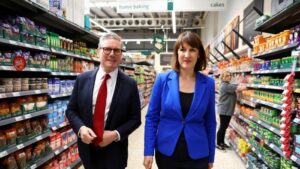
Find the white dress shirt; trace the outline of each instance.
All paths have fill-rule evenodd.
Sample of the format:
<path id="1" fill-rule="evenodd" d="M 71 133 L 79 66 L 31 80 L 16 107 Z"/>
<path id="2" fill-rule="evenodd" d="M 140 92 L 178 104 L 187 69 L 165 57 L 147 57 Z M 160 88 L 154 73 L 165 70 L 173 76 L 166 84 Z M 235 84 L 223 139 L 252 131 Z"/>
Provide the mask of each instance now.
<path id="1" fill-rule="evenodd" d="M 104 125 L 105 127 L 106 123 L 108 115 L 112 101 L 113 95 L 114 93 L 117 80 L 118 73 L 118 69 L 115 70 L 109 73 L 110 77 L 107 81 L 107 94 L 105 110 L 104 119 Z M 92 103 L 93 107 L 93 114 L 94 114 L 96 102 L 97 100 L 98 92 L 103 81 L 106 73 L 103 69 L 101 65 L 100 64 L 99 69 L 96 75 L 94 87 L 93 92 L 93 99 Z M 115 130 L 118 136 L 118 138 L 116 141 L 120 140 L 120 136 L 119 132 Z"/>

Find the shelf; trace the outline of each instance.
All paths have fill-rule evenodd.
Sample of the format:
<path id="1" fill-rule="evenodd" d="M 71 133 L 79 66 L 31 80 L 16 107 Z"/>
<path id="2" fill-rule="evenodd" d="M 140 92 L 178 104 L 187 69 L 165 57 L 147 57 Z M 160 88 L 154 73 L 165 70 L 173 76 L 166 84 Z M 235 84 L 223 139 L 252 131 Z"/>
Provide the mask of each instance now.
<path id="1" fill-rule="evenodd" d="M 269 58 L 273 58 L 274 60 L 274 55 L 279 55 L 286 52 L 289 52 L 294 49 L 298 47 L 300 43 L 293 43 L 295 44 L 290 44 L 282 47 L 270 50 L 256 55 L 253 55 L 253 58 L 262 58 L 260 59 L 265 58 L 263 59 Z M 282 58 L 282 55 L 281 56 Z"/>
<path id="2" fill-rule="evenodd" d="M 256 107 L 256 103 L 242 99 L 239 100 L 241 104 L 244 104 L 254 108 Z"/>
<path id="3" fill-rule="evenodd" d="M 235 130 L 242 138 L 248 142 L 249 142 L 247 137 L 242 133 L 244 132 L 242 132 L 235 126 L 231 124 L 228 125 Z"/>
<path id="4" fill-rule="evenodd" d="M 30 72 L 51 72 L 51 70 L 46 68 L 25 68 L 24 70 L 20 71 L 16 71 L 15 67 L 11 66 L 0 66 L 0 71 L 10 71 L 23 72 L 27 71 Z"/>
<path id="5" fill-rule="evenodd" d="M 300 160 L 297 156 L 293 154 L 290 159 L 299 165 L 300 165 Z"/>
<path id="6" fill-rule="evenodd" d="M 269 89 L 280 90 L 284 90 L 284 87 L 280 86 L 276 86 L 266 85 L 250 84 L 245 85 L 248 87 L 254 88 Z"/>
<path id="7" fill-rule="evenodd" d="M 282 105 L 280 105 L 273 103 L 258 99 L 252 98 L 251 97 L 251 101 L 255 102 L 256 103 L 262 104 L 276 109 L 280 110 L 284 109 L 282 107 Z"/>
<path id="8" fill-rule="evenodd" d="M 1 44 L 5 44 L 7 45 L 21 47 L 31 49 L 37 50 L 41 51 L 50 52 L 50 48 L 48 47 L 43 47 L 34 45 L 21 42 L 12 40 L 4 39 L 5 38 L 0 38 L 0 42 Z"/>
<path id="9" fill-rule="evenodd" d="M 250 121 L 246 118 L 241 115 L 237 115 L 237 117 L 248 124 L 250 124 Z"/>
<path id="10" fill-rule="evenodd" d="M 119 66 L 123 68 L 132 69 L 130 70 L 135 70 L 135 68 L 131 66 L 123 65 L 125 64 L 120 64 Z"/>
<path id="11" fill-rule="evenodd" d="M 23 96 L 33 95 L 44 94 L 48 93 L 50 91 L 47 89 L 43 89 L 41 90 L 35 90 L 25 91 L 17 92 L 5 93 L 1 93 L 0 95 L 0 99 L 9 98 Z"/>
<path id="12" fill-rule="evenodd" d="M 65 37 L 83 41 L 89 44 L 89 48 L 90 47 L 96 48 L 98 44 L 98 36 L 92 33 L 87 31 L 83 28 L 76 24 L 61 17 L 55 16 L 57 15 L 43 7 L 42 7 L 35 3 L 28 0 L 9 0 L 7 1 L 1 1 L 0 3 L 0 7 L 4 10 L 9 11 L 16 14 L 25 16 L 31 19 L 36 22 L 37 25 L 41 25 L 45 26 L 49 30 L 55 32 L 60 33 L 60 36 L 65 36 Z"/>
<path id="13" fill-rule="evenodd" d="M 80 158 L 75 161 L 68 167 L 65 169 L 72 169 L 73 168 L 81 162 L 81 159 Z"/>
<path id="14" fill-rule="evenodd" d="M 53 132 L 49 131 L 45 133 L 36 137 L 33 139 L 23 143 L 19 144 L 1 152 L 0 153 L 0 158 L 7 156 L 7 155 L 17 151 L 25 147 L 41 140 L 51 135 L 52 133 Z"/>
<path id="15" fill-rule="evenodd" d="M 241 157 L 239 154 L 237 147 L 230 139 L 229 142 L 231 145 L 233 149 L 237 156 L 241 159 L 244 164 L 248 163 L 247 162 L 247 159 L 245 157 Z"/>
<path id="16" fill-rule="evenodd" d="M 271 169 L 273 168 L 268 164 L 263 156 L 262 154 L 261 156 L 261 154 L 254 146 L 250 144 L 251 146 L 251 150 L 256 154 L 257 154 L 258 157 Z"/>
<path id="17" fill-rule="evenodd" d="M 62 147 L 58 148 L 59 149 L 54 150 L 54 154 L 57 155 L 64 151 L 70 147 L 74 144 L 77 143 L 77 140 L 75 140 L 67 144 Z"/>
<path id="18" fill-rule="evenodd" d="M 77 76 L 82 73 L 65 72 L 50 72 L 50 75 L 57 76 Z"/>
<path id="19" fill-rule="evenodd" d="M 300 9 L 299 11 L 300 5 L 300 1 L 298 1 L 288 7 L 280 12 L 274 15 L 266 21 L 254 29 L 257 31 L 272 33 L 278 33 L 286 29 L 289 29 L 294 26 L 299 25 L 300 21 L 299 19 L 300 17 Z"/>
<path id="20" fill-rule="evenodd" d="M 28 167 L 28 169 L 34 169 L 41 166 L 42 165 L 54 157 L 54 154 L 53 153 L 49 153 L 47 156 L 40 159 L 34 162 L 36 163 Z"/>
<path id="21" fill-rule="evenodd" d="M 274 74 L 285 73 L 289 73 L 293 70 L 291 69 L 277 69 L 275 70 L 262 70 L 254 71 L 250 74 Z M 298 69 L 294 72 L 299 72 L 299 69 Z"/>
<path id="22" fill-rule="evenodd" d="M 50 128 L 54 131 L 57 130 L 66 126 L 69 125 L 67 122 L 64 122 L 60 124 L 52 127 Z"/>
<path id="23" fill-rule="evenodd" d="M 264 122 L 263 121 L 256 118 L 252 116 L 249 116 L 250 119 L 255 122 L 259 124 L 267 129 L 280 136 L 280 130 L 275 128 L 272 126 Z"/>
<path id="24" fill-rule="evenodd" d="M 53 110 L 45 109 L 47 110 L 43 110 L 27 114 L 15 117 L 13 117 L 6 119 L 0 120 L 0 126 L 2 126 L 13 123 L 24 120 L 28 119 L 42 115 L 51 113 L 52 111 Z"/>
<path id="25" fill-rule="evenodd" d="M 284 157 L 284 155 L 281 149 L 274 144 L 269 142 L 270 141 L 267 141 L 261 137 L 262 136 L 255 131 L 251 129 L 249 132 L 251 132 L 253 135 L 261 140 L 263 140 L 268 146 L 269 147 L 274 151 L 280 155 L 280 156 Z M 255 133 L 256 134 L 253 133 L 254 131 Z"/>
<path id="26" fill-rule="evenodd" d="M 242 70 L 230 71 L 230 73 L 248 73 L 252 72 L 252 69 L 245 69 L 247 70 Z"/>
<path id="27" fill-rule="evenodd" d="M 48 96 L 53 99 L 56 98 L 67 97 L 71 95 L 71 93 L 66 93 L 64 94 L 59 94 L 54 95 L 52 94 Z"/>
<path id="28" fill-rule="evenodd" d="M 76 58 L 87 60 L 91 61 L 100 62 L 96 60 L 91 58 L 91 57 L 84 56 L 76 54 L 71 53 L 64 51 L 59 51 L 52 48 L 51 47 L 51 52 L 54 54 L 64 55 L 66 56 L 70 56 Z"/>

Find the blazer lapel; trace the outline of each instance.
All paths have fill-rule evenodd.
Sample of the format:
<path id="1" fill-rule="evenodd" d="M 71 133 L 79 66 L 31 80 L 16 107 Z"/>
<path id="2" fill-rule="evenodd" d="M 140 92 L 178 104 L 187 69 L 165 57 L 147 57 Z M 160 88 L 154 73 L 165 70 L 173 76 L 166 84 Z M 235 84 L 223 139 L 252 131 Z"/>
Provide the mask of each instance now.
<path id="1" fill-rule="evenodd" d="M 88 91 L 85 92 L 88 94 L 87 101 L 88 104 L 87 109 L 89 119 L 89 123 L 92 127 L 93 123 L 92 125 L 93 117 L 93 112 L 92 114 L 93 110 L 92 111 L 93 107 L 93 93 L 94 87 L 96 76 L 97 73 L 99 69 L 97 69 L 93 71 L 90 75 L 88 80 L 86 80 L 86 85 L 88 85 Z"/>
<path id="2" fill-rule="evenodd" d="M 198 73 L 196 75 L 196 81 L 194 95 L 192 103 L 188 113 L 187 116 L 188 117 L 196 111 L 199 105 L 200 105 L 204 95 L 206 92 L 207 85 L 205 80 L 202 74 Z"/>
<path id="3" fill-rule="evenodd" d="M 179 116 L 183 118 L 182 113 L 181 105 L 180 101 L 179 90 L 179 82 L 178 73 L 174 71 L 169 75 L 167 85 L 168 83 L 169 93 L 170 93 L 172 102 L 174 106 L 173 108 L 174 108 L 173 110 L 177 112 L 179 115 Z"/>

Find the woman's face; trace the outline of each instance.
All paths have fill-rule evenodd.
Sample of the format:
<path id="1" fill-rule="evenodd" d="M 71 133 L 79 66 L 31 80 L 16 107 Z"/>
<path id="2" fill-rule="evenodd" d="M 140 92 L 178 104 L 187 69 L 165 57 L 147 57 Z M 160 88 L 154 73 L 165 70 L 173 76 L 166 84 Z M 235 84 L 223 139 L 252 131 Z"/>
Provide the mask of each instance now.
<path id="1" fill-rule="evenodd" d="M 225 74 L 223 78 L 223 81 L 227 81 L 227 82 L 231 81 L 231 79 L 232 75 L 228 73 L 229 74 Z"/>
<path id="2" fill-rule="evenodd" d="M 189 69 L 194 70 L 194 68 L 198 58 L 199 58 L 199 51 L 197 48 L 191 47 L 189 44 L 185 43 L 184 43 L 179 47 L 178 52 L 178 60 L 180 67 L 180 69 L 184 69 L 189 70 Z"/>

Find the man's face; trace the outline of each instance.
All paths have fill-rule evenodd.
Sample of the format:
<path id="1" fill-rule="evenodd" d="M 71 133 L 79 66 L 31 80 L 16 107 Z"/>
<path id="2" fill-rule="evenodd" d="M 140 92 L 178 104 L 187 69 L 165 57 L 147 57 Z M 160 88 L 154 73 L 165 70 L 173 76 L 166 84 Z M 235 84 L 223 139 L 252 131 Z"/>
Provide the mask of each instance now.
<path id="1" fill-rule="evenodd" d="M 121 47 L 122 45 L 120 41 L 113 39 L 107 39 L 101 43 L 101 46 L 98 52 L 99 58 L 100 56 L 100 61 L 103 68 L 106 73 L 109 73 L 117 69 L 120 63 L 122 58 L 122 54 Z"/>

